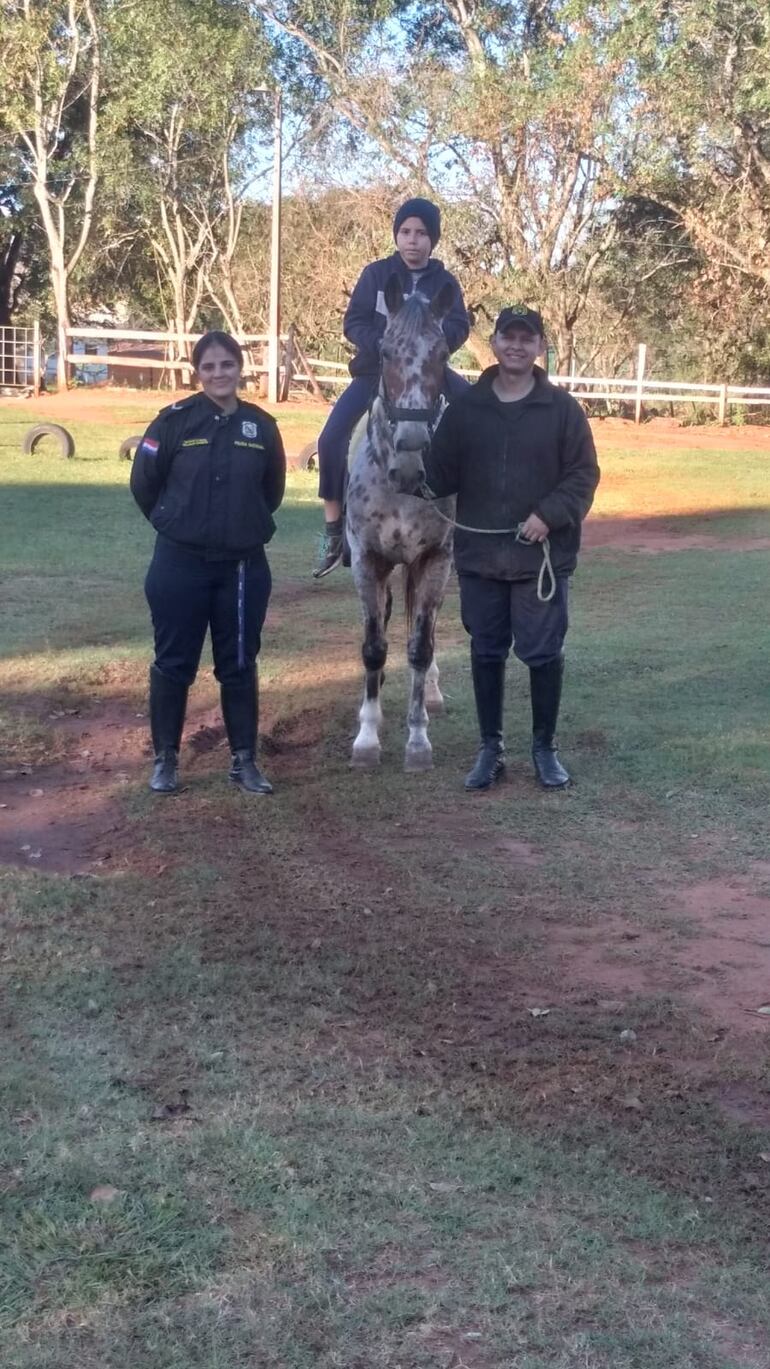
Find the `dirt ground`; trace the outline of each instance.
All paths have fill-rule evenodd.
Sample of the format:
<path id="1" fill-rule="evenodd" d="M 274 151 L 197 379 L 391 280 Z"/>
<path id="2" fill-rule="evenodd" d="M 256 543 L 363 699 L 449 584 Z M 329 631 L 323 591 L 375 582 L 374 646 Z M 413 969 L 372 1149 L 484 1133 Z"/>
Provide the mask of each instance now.
<path id="1" fill-rule="evenodd" d="M 504 835 L 489 836 L 470 805 L 467 812 L 435 816 L 437 844 L 451 840 L 454 850 L 484 854 L 507 871 L 520 935 L 533 937 L 533 951 L 510 963 L 472 953 L 472 968 L 447 1020 L 430 1023 L 432 1046 L 446 1034 L 454 1054 L 461 1045 L 465 1054 L 509 1029 L 511 1001 L 536 1009 L 556 1002 L 574 1008 L 620 1009 L 632 996 L 669 995 L 704 1024 L 700 1042 L 712 1056 L 722 1041 L 748 1059 L 767 1040 L 767 1019 L 757 1015 L 757 1006 L 769 1002 L 770 898 L 756 888 L 770 877 L 770 862 L 756 862 L 749 873 L 673 887 L 662 873 L 657 890 L 661 919 L 643 925 L 619 912 L 598 924 L 580 925 L 531 907 L 524 895 L 528 874 L 546 859 L 545 848 Z M 73 877 L 157 872 L 123 826 L 121 790 L 143 778 L 150 759 L 146 717 L 120 695 L 118 680 L 109 693 L 72 700 L 40 697 L 40 720 L 53 730 L 57 763 L 28 763 L 0 773 L 0 863 Z M 297 780 L 305 769 L 322 764 L 329 713 L 320 706 L 274 720 L 266 707 L 260 746 L 277 788 Z M 375 853 L 346 838 L 331 810 L 311 815 L 318 858 L 345 901 L 364 901 L 391 878 L 380 866 Z M 192 704 L 185 737 L 185 779 L 191 784 L 227 768 L 226 744 L 218 708 Z M 307 916 L 299 909 L 293 927 L 283 891 L 277 889 L 275 908 L 262 906 L 260 915 L 303 944 L 309 933 Z M 527 795 L 531 781 L 523 766 L 512 768 L 507 784 L 479 802 L 507 804 Z M 376 1047 L 376 1004 L 370 1024 L 358 1023 L 358 1050 Z M 678 1054 L 678 1066 L 697 1073 L 699 1049 L 693 1042 Z M 770 1101 L 764 1109 L 753 1096 L 750 1106 L 755 1121 L 770 1125 Z M 184 821 L 183 805 L 165 802 L 164 822 Z M 631 834 L 644 819 L 630 812 L 616 821 Z M 509 916 L 510 909 L 481 908 L 487 923 Z M 173 838 L 163 862 L 175 860 Z"/>
<path id="2" fill-rule="evenodd" d="M 629 448 L 646 447 L 663 436 L 667 446 L 679 446 L 707 451 L 734 448 L 766 450 L 770 444 L 770 428 L 765 425 L 748 423 L 737 427 L 720 427 L 716 425 L 684 425 L 676 418 L 654 417 L 637 426 L 630 420 L 615 418 L 594 419 L 592 424 L 599 446 L 603 441 L 626 444 Z M 133 406 L 151 411 L 177 399 L 185 398 L 189 392 L 148 391 L 140 392 L 118 388 L 94 388 L 74 390 L 61 395 L 44 393 L 36 400 L 8 397 L 2 399 L 3 408 L 22 410 L 39 404 L 54 422 L 108 421 L 115 406 Z M 329 407 L 308 396 L 275 406 L 258 401 L 276 413 L 278 418 L 317 408 L 320 429 Z"/>

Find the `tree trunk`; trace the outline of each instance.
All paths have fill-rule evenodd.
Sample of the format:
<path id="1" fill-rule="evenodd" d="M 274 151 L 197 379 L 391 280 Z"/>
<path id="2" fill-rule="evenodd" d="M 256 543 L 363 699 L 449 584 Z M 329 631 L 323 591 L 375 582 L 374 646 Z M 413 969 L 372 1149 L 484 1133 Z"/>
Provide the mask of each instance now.
<path id="1" fill-rule="evenodd" d="M 63 262 L 52 266 L 51 276 L 57 317 L 57 389 L 64 392 L 68 387 L 70 376 L 70 366 L 66 359 L 69 349 L 68 329 L 70 325 L 68 291 L 68 274 Z"/>
<path id="2" fill-rule="evenodd" d="M 16 273 L 23 240 L 23 232 L 14 232 L 11 237 L 0 258 L 0 327 L 11 326 L 15 303 L 15 285 Z"/>

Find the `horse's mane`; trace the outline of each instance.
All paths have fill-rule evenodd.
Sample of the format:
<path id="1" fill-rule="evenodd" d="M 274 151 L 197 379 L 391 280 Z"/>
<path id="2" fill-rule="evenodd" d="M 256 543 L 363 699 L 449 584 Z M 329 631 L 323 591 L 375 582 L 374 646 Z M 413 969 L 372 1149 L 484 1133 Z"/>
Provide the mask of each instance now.
<path id="1" fill-rule="evenodd" d="M 437 329 L 440 327 L 430 308 L 430 303 L 425 296 L 416 291 L 406 299 L 402 307 L 389 321 L 387 331 L 390 337 L 402 337 L 408 340 L 418 336 L 424 332 L 426 317 L 434 322 Z"/>

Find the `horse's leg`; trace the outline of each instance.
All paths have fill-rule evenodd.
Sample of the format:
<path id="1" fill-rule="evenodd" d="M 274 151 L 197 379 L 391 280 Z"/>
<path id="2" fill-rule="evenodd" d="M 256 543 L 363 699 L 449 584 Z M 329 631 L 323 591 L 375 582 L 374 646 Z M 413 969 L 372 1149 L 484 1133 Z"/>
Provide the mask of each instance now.
<path id="1" fill-rule="evenodd" d="M 430 669 L 434 668 L 431 684 L 437 690 L 438 670 L 434 662 L 434 639 L 436 618 L 441 604 L 449 572 L 449 559 L 447 553 L 442 552 L 409 568 L 412 579 L 411 595 L 413 607 L 413 625 L 407 648 L 408 660 L 412 670 L 411 689 L 407 719 L 409 731 L 405 754 L 405 769 L 411 772 L 429 770 L 432 765 L 432 749 L 428 734 L 427 682 Z"/>
<path id="2" fill-rule="evenodd" d="M 352 747 L 351 766 L 363 768 L 375 767 L 379 762 L 381 753 L 379 730 L 382 719 L 380 695 L 387 652 L 385 626 L 388 596 L 387 575 L 366 557 L 360 557 L 354 565 L 354 576 L 362 606 L 365 630 L 362 654 L 366 674 L 364 697 L 359 713 L 359 730 Z"/>
<path id="3" fill-rule="evenodd" d="M 440 714 L 444 708 L 444 699 L 439 684 L 439 670 L 435 655 L 426 673 L 425 686 L 425 705 L 429 715 Z"/>

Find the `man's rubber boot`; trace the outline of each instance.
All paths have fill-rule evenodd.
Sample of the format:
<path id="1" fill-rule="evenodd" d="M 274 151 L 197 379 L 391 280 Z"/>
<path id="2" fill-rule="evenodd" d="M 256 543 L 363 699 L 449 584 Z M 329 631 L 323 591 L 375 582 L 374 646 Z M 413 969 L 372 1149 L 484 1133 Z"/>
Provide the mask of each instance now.
<path id="1" fill-rule="evenodd" d="M 344 551 L 343 528 L 343 519 L 341 518 L 325 523 L 325 530 L 321 543 L 318 562 L 313 572 L 313 579 L 322 578 L 330 573 L 342 563 Z"/>
<path id="2" fill-rule="evenodd" d="M 564 670 L 564 657 L 560 656 L 541 666 L 530 668 L 530 682 L 533 728 L 532 755 L 536 776 L 545 789 L 563 788 L 570 783 L 570 775 L 560 761 L 555 741 L 555 735 L 560 703 Z"/>
<path id="3" fill-rule="evenodd" d="M 258 691 L 256 672 L 243 684 L 221 686 L 221 707 L 226 731 L 232 754 L 232 760 L 229 776 L 230 780 L 247 792 L 262 795 L 272 794 L 273 788 L 256 764 L 256 754 L 258 730 Z"/>
<path id="4" fill-rule="evenodd" d="M 502 729 L 504 687 L 506 663 L 502 660 L 479 659 L 471 652 L 473 686 L 482 744 L 475 763 L 465 780 L 465 791 L 487 790 L 503 775 L 505 769 L 504 748 Z"/>
<path id="5" fill-rule="evenodd" d="M 178 757 L 187 704 L 188 686 L 173 680 L 161 672 L 153 665 L 150 669 L 150 690 L 149 697 L 151 732 L 155 759 L 149 787 L 154 793 L 172 793 L 178 791 Z"/>

